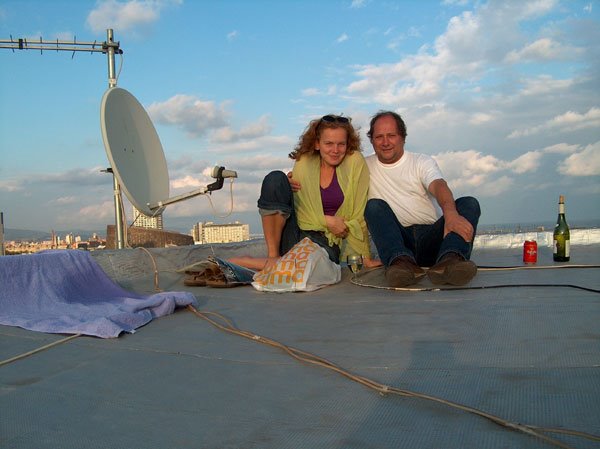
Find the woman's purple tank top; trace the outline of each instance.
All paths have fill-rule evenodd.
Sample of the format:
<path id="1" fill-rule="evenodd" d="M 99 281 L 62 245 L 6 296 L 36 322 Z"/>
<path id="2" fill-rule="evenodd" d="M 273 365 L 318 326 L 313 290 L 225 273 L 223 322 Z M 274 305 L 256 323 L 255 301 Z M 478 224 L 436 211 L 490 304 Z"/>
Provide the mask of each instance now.
<path id="1" fill-rule="evenodd" d="M 327 188 L 320 188 L 322 202 L 325 215 L 334 216 L 337 211 L 343 202 L 344 198 L 343 192 L 338 182 L 337 176 L 337 172 L 334 172 L 333 178 L 330 184 Z"/>

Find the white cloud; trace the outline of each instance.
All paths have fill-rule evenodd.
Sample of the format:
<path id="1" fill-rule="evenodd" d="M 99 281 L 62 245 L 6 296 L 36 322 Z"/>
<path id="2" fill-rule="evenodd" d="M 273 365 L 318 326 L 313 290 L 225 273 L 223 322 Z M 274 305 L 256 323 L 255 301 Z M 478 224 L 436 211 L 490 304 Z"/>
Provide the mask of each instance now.
<path id="1" fill-rule="evenodd" d="M 482 30 L 481 18 L 469 11 L 450 19 L 446 32 L 437 38 L 432 51 L 425 47 L 418 53 L 409 56 L 394 64 L 366 65 L 356 67 L 356 74 L 360 79 L 350 84 L 347 89 L 350 94 L 357 96 L 356 101 L 372 102 L 388 105 L 393 104 L 416 105 L 420 103 L 433 101 L 444 93 L 443 85 L 444 81 L 454 76 L 463 77 L 467 79 L 482 70 L 483 60 L 486 50 L 484 36 L 488 30 Z"/>
<path id="2" fill-rule="evenodd" d="M 469 121 L 471 124 L 476 125 L 486 123 L 491 121 L 494 119 L 494 115 L 487 113 L 476 113 L 471 116 L 471 118 Z"/>
<path id="3" fill-rule="evenodd" d="M 549 38 L 541 38 L 520 50 L 514 50 L 509 52 L 504 60 L 509 63 L 515 63 L 533 61 L 549 61 L 553 60 L 573 58 L 581 54 L 583 50 L 575 47 L 567 46 L 561 44 Z"/>
<path id="4" fill-rule="evenodd" d="M 514 160 L 507 165 L 516 173 L 521 174 L 534 171 L 539 167 L 540 163 L 543 153 L 540 151 L 529 151 L 518 157 Z"/>
<path id="5" fill-rule="evenodd" d="M 433 156 L 439 165 L 446 180 L 457 197 L 463 194 L 475 194 L 475 190 L 479 196 L 483 192 L 488 192 L 484 195 L 492 196 L 500 193 L 506 189 L 498 189 L 497 179 L 493 179 L 493 175 L 501 170 L 507 164 L 491 155 L 484 155 L 479 152 L 472 150 L 466 151 L 460 151 L 439 153 Z M 495 186 L 492 190 L 491 186 Z"/>
<path id="6" fill-rule="evenodd" d="M 525 19 L 538 17 L 547 13 L 556 7 L 558 0 L 533 0 L 535 1 L 526 2 L 519 8 L 521 11 L 520 18 Z"/>
<path id="7" fill-rule="evenodd" d="M 237 38 L 239 34 L 237 30 L 235 30 L 227 34 L 227 40 L 231 41 L 236 39 Z"/>
<path id="8" fill-rule="evenodd" d="M 515 182 L 513 178 L 505 175 L 493 180 L 493 182 L 488 182 L 480 184 L 475 192 L 471 191 L 465 192 L 471 194 L 475 193 L 479 197 L 495 197 L 504 194 L 508 192 L 513 188 Z"/>
<path id="9" fill-rule="evenodd" d="M 391 38 L 386 46 L 389 49 L 394 50 L 402 48 L 402 43 L 408 38 L 412 39 L 421 37 L 421 29 L 412 26 L 402 33 L 392 36 L 392 32 L 394 31 L 394 28 L 389 28 L 382 34 L 385 36 Z"/>
<path id="10" fill-rule="evenodd" d="M 105 201 L 99 204 L 95 204 L 81 208 L 77 214 L 78 218 L 81 219 L 82 226 L 86 226 L 91 223 L 95 225 L 100 222 L 111 222 L 114 218 L 115 209 L 113 201 Z M 70 214 L 65 216 L 58 216 L 57 220 L 58 224 L 62 224 L 72 226 L 72 218 Z"/>
<path id="11" fill-rule="evenodd" d="M 207 184 L 207 179 L 199 179 L 190 175 L 187 175 L 183 177 L 171 180 L 170 182 L 171 188 L 176 189 L 181 189 L 198 188 Z"/>
<path id="12" fill-rule="evenodd" d="M 22 181 L 14 180 L 0 180 L 0 191 L 13 192 L 23 190 L 24 187 Z"/>
<path id="13" fill-rule="evenodd" d="M 305 96 L 316 96 L 320 94 L 321 93 L 319 89 L 315 88 L 307 88 L 302 90 L 302 95 Z"/>
<path id="14" fill-rule="evenodd" d="M 585 5 L 583 9 L 585 13 L 586 12 L 591 14 L 592 13 L 593 5 L 591 2 L 586 5 Z"/>
<path id="15" fill-rule="evenodd" d="M 356 9 L 364 7 L 369 3 L 369 0 L 352 0 L 350 7 Z"/>
<path id="16" fill-rule="evenodd" d="M 557 7 L 558 2 L 554 0 L 539 0 L 530 2 L 510 2 L 492 1 L 485 3 L 474 2 L 473 11 L 465 11 L 451 18 L 444 33 L 439 36 L 431 46 L 425 45 L 416 53 L 405 57 L 395 63 L 374 64 L 355 66 L 354 73 L 357 79 L 347 85 L 346 89 L 354 101 L 384 105 L 401 105 L 406 110 L 424 103 L 445 102 L 456 97 L 464 98 L 464 91 L 478 92 L 478 82 L 489 76 L 497 84 L 499 76 L 505 76 L 506 55 L 510 53 L 514 60 L 527 58 L 548 61 L 573 57 L 581 57 L 582 50 L 544 36 L 527 46 L 522 43 L 524 36 L 524 21 L 535 19 Z M 551 81 L 549 76 L 538 76 L 537 80 L 526 86 L 525 94 L 571 88 L 572 80 Z M 484 83 L 479 91 L 485 94 L 497 86 Z M 397 41 L 392 41 L 390 46 L 395 47 Z"/>
<path id="17" fill-rule="evenodd" d="M 468 150 L 464 151 L 454 151 L 439 153 L 434 156 L 446 178 L 448 179 L 463 178 L 463 179 L 474 178 L 478 175 L 483 174 L 487 174 L 496 172 L 500 170 L 505 166 L 504 162 L 491 155 L 484 155 L 480 152 L 473 150 Z"/>
<path id="18" fill-rule="evenodd" d="M 122 2 L 115 0 L 102 0 L 97 3 L 96 8 L 89 13 L 86 23 L 94 32 L 102 32 L 109 28 L 117 29 L 121 31 L 132 30 L 152 24 L 158 20 L 162 9 L 168 6 L 181 4 L 183 0 L 133 0 Z"/>
<path id="19" fill-rule="evenodd" d="M 329 85 L 325 91 L 321 90 L 317 88 L 307 88 L 302 90 L 302 95 L 306 97 L 322 96 L 323 95 L 328 96 L 332 96 L 337 94 L 337 86 L 335 85 Z"/>
<path id="20" fill-rule="evenodd" d="M 227 101 L 218 105 L 211 101 L 203 101 L 193 96 L 188 95 L 178 94 L 161 103 L 153 103 L 147 108 L 150 116 L 159 123 L 176 126 L 183 129 L 192 136 L 197 137 L 205 134 L 210 130 L 223 127 L 228 124 L 228 114 L 226 110 Z"/>
<path id="21" fill-rule="evenodd" d="M 542 152 L 548 153 L 569 154 L 573 153 L 579 149 L 579 145 L 572 145 L 564 143 L 555 144 L 544 148 Z"/>
<path id="22" fill-rule="evenodd" d="M 576 112 L 570 111 L 555 117 L 549 120 L 544 124 L 532 127 L 522 130 L 515 130 L 506 137 L 509 139 L 534 135 L 544 131 L 566 132 L 570 132 L 588 128 L 600 128 L 600 108 L 592 107 L 586 113 L 582 114 Z"/>
<path id="23" fill-rule="evenodd" d="M 528 96 L 541 95 L 548 93 L 552 93 L 553 94 L 566 91 L 574 85 L 573 80 L 569 79 L 564 80 L 560 79 L 554 79 L 548 75 L 539 75 L 539 77 L 527 79 L 522 82 L 524 86 L 519 93 L 519 95 L 524 95 Z"/>
<path id="24" fill-rule="evenodd" d="M 575 176 L 591 176 L 600 174 L 600 142 L 590 145 L 583 150 L 573 153 L 578 149 L 577 145 L 558 144 L 539 150 L 529 151 L 509 161 L 499 159 L 492 155 L 486 155 L 474 150 L 442 152 L 433 156 L 440 167 L 445 178 L 457 197 L 465 194 L 474 194 L 485 197 L 495 196 L 507 191 L 514 187 L 515 180 L 511 173 L 521 175 L 537 171 L 541 165 L 544 154 L 559 154 L 572 153 L 569 157 L 559 164 L 559 172 L 566 175 Z"/>
<path id="25" fill-rule="evenodd" d="M 554 127 L 562 129 L 564 131 L 573 131 L 586 128 L 600 128 L 600 108 L 594 107 L 584 114 L 580 114 L 572 111 L 569 111 L 562 115 L 554 118 L 550 121 L 550 127 Z"/>
<path id="26" fill-rule="evenodd" d="M 106 175 L 100 171 L 104 169 L 104 167 L 96 166 L 97 167 L 85 168 L 74 168 L 58 173 L 51 173 L 38 175 L 29 182 L 34 183 L 61 184 L 80 187 L 86 185 L 103 185 L 106 181 Z"/>
<path id="27" fill-rule="evenodd" d="M 570 154 L 567 158 L 559 163 L 558 170 L 561 174 L 573 176 L 595 176 L 600 175 L 600 141 L 579 150 L 580 146 L 563 143 L 549 146 L 541 150 L 528 151 L 512 160 L 507 161 L 499 159 L 492 155 L 486 155 L 474 150 L 442 152 L 433 156 L 452 189 L 465 193 L 475 193 L 493 197 L 492 192 L 502 192 L 512 186 L 507 182 L 514 178 L 505 172 L 510 172 L 520 175 L 537 171 L 545 154 Z"/>
<path id="28" fill-rule="evenodd" d="M 341 43 L 348 40 L 349 38 L 349 36 L 345 33 L 344 33 L 340 35 L 336 40 L 337 43 Z"/>
<path id="29" fill-rule="evenodd" d="M 600 175 L 600 141 L 587 146 L 581 151 L 570 155 L 562 162 L 558 166 L 558 171 L 562 174 L 574 176 L 596 176 Z"/>
<path id="30" fill-rule="evenodd" d="M 462 6 L 466 6 L 469 2 L 469 0 L 443 0 L 442 3 L 444 5 L 448 5 L 453 6 L 451 5 Z"/>
<path id="31" fill-rule="evenodd" d="M 65 196 L 57 198 L 53 201 L 52 202 L 52 203 L 60 205 L 70 204 L 74 204 L 78 201 L 76 197 L 72 196 Z"/>
<path id="32" fill-rule="evenodd" d="M 242 152 L 267 151 L 278 151 L 279 148 L 288 148 L 292 143 L 291 139 L 286 136 L 273 136 L 267 135 L 251 139 L 239 140 L 235 140 L 231 142 L 213 142 L 213 146 L 208 148 L 208 151 L 220 155 L 220 156 L 227 153 L 233 153 L 238 154 Z"/>
<path id="33" fill-rule="evenodd" d="M 236 142 L 242 140 L 246 140 L 267 135 L 271 132 L 272 128 L 268 121 L 268 116 L 261 116 L 258 122 L 247 126 L 236 132 L 229 127 L 224 127 L 216 130 L 212 138 L 213 142 Z"/>

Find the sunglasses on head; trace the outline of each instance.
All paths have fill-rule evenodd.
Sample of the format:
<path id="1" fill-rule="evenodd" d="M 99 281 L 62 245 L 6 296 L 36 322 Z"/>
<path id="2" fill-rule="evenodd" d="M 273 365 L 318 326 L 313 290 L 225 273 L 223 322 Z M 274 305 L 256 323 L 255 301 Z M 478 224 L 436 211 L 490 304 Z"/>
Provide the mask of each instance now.
<path id="1" fill-rule="evenodd" d="M 341 123 L 345 124 L 350 123 L 351 119 L 351 118 L 346 117 L 342 116 L 330 115 L 326 115 L 321 118 L 321 121 L 324 121 L 330 123 Z"/>

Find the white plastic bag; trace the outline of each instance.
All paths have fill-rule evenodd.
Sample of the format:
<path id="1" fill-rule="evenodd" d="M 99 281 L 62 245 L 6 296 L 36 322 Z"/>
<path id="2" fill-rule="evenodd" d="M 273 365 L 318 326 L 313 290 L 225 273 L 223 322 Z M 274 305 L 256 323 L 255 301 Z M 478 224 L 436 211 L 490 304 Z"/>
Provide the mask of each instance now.
<path id="1" fill-rule="evenodd" d="M 295 245 L 273 265 L 267 269 L 258 272 L 254 275 L 252 284 L 254 288 L 260 291 L 277 292 L 312 291 L 337 283 L 341 280 L 341 267 L 330 260 L 326 250 L 306 237 Z"/>

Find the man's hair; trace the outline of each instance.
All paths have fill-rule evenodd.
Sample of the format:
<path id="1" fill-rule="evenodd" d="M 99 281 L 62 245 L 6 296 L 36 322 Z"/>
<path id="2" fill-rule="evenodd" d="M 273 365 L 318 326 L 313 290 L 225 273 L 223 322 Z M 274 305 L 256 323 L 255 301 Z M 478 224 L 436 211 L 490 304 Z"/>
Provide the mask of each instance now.
<path id="1" fill-rule="evenodd" d="M 377 120 L 382 117 L 387 116 L 393 117 L 396 122 L 397 126 L 398 133 L 405 139 L 407 135 L 407 131 L 406 126 L 403 120 L 399 114 L 393 111 L 381 110 L 375 114 L 372 118 L 370 122 L 370 126 L 367 136 L 370 140 L 372 138 L 373 130 L 374 125 Z"/>

